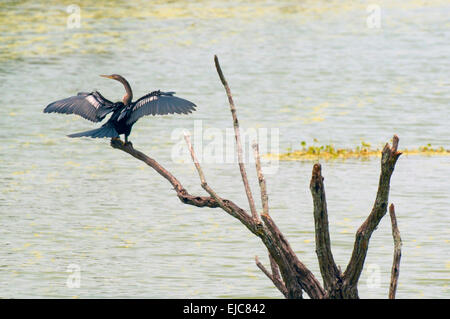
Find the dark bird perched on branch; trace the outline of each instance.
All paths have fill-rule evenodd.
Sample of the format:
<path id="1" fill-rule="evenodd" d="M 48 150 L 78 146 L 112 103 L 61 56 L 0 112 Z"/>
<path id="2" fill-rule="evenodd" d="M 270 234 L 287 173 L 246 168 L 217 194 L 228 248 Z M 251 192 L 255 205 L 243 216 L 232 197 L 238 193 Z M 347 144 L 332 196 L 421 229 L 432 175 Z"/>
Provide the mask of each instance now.
<path id="1" fill-rule="evenodd" d="M 177 113 L 180 114 L 188 114 L 195 110 L 196 105 L 190 101 L 180 98 L 174 96 L 175 92 L 168 92 L 154 91 L 132 102 L 133 94 L 130 86 L 127 80 L 119 75 L 115 74 L 111 75 L 101 75 L 101 76 L 119 81 L 124 85 L 126 92 L 123 98 L 122 102 L 112 102 L 103 97 L 100 93 L 96 91 L 89 93 L 82 92 L 77 95 L 51 103 L 44 109 L 44 113 L 54 113 L 77 114 L 88 120 L 95 122 L 99 122 L 103 120 L 107 114 L 114 112 L 109 120 L 99 128 L 79 133 L 68 135 L 70 137 L 84 137 L 101 138 L 105 137 L 112 138 L 119 138 L 119 134 L 124 134 L 126 144 L 132 128 L 132 127 L 140 117 L 147 115 L 161 115 Z"/>

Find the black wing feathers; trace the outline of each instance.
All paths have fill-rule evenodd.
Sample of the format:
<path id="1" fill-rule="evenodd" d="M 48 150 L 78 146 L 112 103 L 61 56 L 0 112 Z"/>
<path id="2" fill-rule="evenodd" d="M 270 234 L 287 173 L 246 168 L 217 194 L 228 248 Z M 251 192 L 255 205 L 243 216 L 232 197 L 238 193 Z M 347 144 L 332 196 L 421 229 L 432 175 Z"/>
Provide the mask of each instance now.
<path id="1" fill-rule="evenodd" d="M 127 125 L 135 122 L 141 117 L 147 115 L 161 115 L 177 113 L 180 114 L 186 114 L 190 113 L 195 110 L 196 105 L 193 103 L 187 100 L 173 96 L 174 92 L 168 92 L 154 91 L 142 97 L 135 102 L 132 107 L 127 121 Z"/>
<path id="2" fill-rule="evenodd" d="M 44 113 L 52 113 L 52 112 L 68 114 L 77 114 L 88 120 L 95 122 L 99 122 L 103 120 L 106 115 L 114 110 L 114 103 L 103 97 L 99 92 L 96 91 L 91 93 L 81 92 L 77 95 L 51 103 L 44 109 Z"/>

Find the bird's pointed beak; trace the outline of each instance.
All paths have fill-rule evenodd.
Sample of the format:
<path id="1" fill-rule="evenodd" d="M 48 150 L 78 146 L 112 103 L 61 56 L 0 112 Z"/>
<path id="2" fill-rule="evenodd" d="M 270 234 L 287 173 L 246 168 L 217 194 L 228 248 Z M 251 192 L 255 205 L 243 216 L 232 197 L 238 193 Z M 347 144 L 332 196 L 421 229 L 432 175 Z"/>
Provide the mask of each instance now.
<path id="1" fill-rule="evenodd" d="M 112 79 L 112 76 L 110 75 L 101 75 L 99 76 L 107 78 Z"/>

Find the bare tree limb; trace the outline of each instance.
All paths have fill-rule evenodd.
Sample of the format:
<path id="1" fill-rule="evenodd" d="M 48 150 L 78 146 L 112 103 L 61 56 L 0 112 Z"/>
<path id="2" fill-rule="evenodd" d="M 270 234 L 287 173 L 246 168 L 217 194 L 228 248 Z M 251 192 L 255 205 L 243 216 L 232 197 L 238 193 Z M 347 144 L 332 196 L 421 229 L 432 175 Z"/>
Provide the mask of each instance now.
<path id="1" fill-rule="evenodd" d="M 280 268 L 281 273 L 286 286 L 289 292 L 298 297 L 301 293 L 301 288 L 313 299 L 322 299 L 325 293 L 319 282 L 309 269 L 299 260 L 286 239 L 270 216 L 271 215 L 262 214 L 261 216 L 267 229 L 268 236 L 266 238 L 262 238 L 270 253 Z M 267 238 L 270 242 L 265 242 Z M 294 298 L 292 295 L 288 298 Z"/>
<path id="2" fill-rule="evenodd" d="M 285 285 L 284 284 L 280 277 L 278 272 L 274 272 L 270 273 L 259 260 L 257 255 L 256 257 L 255 255 L 255 262 L 258 267 L 273 283 L 278 290 L 282 293 L 284 297 L 288 298 L 288 292 Z M 271 261 L 271 266 L 273 263 L 277 263 Z M 270 253 L 269 256 L 270 258 Z"/>
<path id="3" fill-rule="evenodd" d="M 287 241 L 269 215 L 261 214 L 265 224 L 257 223 L 239 207 L 239 211 L 235 211 L 235 208 L 231 207 L 214 192 L 207 184 L 202 170 L 199 164 L 188 135 L 185 135 L 185 139 L 197 170 L 203 187 L 219 204 L 222 209 L 242 222 L 245 226 L 262 240 L 275 262 L 279 265 L 281 274 L 284 280 L 288 293 L 288 298 L 301 298 L 303 288 L 311 298 L 319 299 L 323 297 L 324 292 L 317 280 L 305 265 L 300 262 Z"/>
<path id="4" fill-rule="evenodd" d="M 174 188 L 178 197 L 182 203 L 199 207 L 217 208 L 221 207 L 218 201 L 212 197 L 206 196 L 194 196 L 189 193 L 175 177 L 155 160 L 149 157 L 143 153 L 133 148 L 131 143 L 125 143 L 118 139 L 111 139 L 111 147 L 121 150 L 142 161 L 152 168 L 168 181 Z M 242 222 L 250 230 L 257 235 L 258 230 L 253 225 L 253 221 L 248 213 L 233 202 L 226 199 L 220 199 L 225 208 L 225 211 Z"/>
<path id="5" fill-rule="evenodd" d="M 267 215 L 269 212 L 268 198 L 265 179 L 263 174 L 262 171 L 259 152 L 259 147 L 256 141 L 253 145 L 256 168 L 258 179 L 260 187 L 261 198 L 263 209 L 263 213 Z"/>
<path id="6" fill-rule="evenodd" d="M 189 135 L 184 136 L 200 179 L 202 187 L 210 196 L 192 196 L 173 175 L 152 158 L 133 148 L 131 143 L 124 144 L 120 139 L 111 139 L 111 146 L 129 154 L 145 163 L 152 168 L 172 185 L 182 203 L 200 207 L 220 208 L 238 220 L 254 234 L 260 238 L 268 250 L 271 272 L 264 267 L 255 256 L 256 264 L 283 294 L 287 298 L 302 298 L 304 290 L 311 299 L 336 298 L 358 298 L 357 284 L 362 271 L 367 253 L 370 238 L 380 221 L 386 213 L 390 186 L 390 179 L 395 167 L 396 162 L 401 154 L 397 151 L 399 139 L 395 134 L 390 148 L 388 143 L 382 151 L 381 166 L 381 171 L 376 199 L 371 212 L 357 232 L 353 251 L 348 265 L 344 273 L 336 265 L 332 254 L 325 191 L 320 164 L 314 164 L 310 187 L 314 203 L 314 214 L 316 238 L 316 251 L 325 289 L 307 267 L 300 261 L 285 237 L 270 216 L 265 178 L 262 172 L 258 146 L 255 142 L 253 146 L 263 209 L 262 215 L 258 216 L 248 180 L 242 157 L 242 148 L 236 110 L 229 87 L 221 70 L 217 56 L 215 56 L 216 69 L 227 94 L 232 115 L 240 170 L 251 212 L 250 214 L 230 200 L 220 197 L 208 184 L 202 169 L 195 154 Z M 395 217 L 394 206 L 391 204 L 390 211 L 395 248 L 389 297 L 394 299 L 397 286 L 401 253 L 401 241 Z"/>
<path id="7" fill-rule="evenodd" d="M 387 209 L 390 185 L 390 179 L 394 170 L 397 161 L 401 153 L 397 151 L 399 139 L 398 139 L 397 135 L 394 135 L 392 148 L 387 142 L 382 152 L 381 165 L 381 171 L 376 199 L 372 210 L 370 214 L 358 230 L 356 234 L 354 247 L 351 258 L 344 274 L 344 283 L 345 289 L 353 291 L 354 292 L 348 294 L 357 296 L 357 284 L 363 268 L 365 259 L 367 254 L 370 237 L 377 226 L 386 213 Z"/>
<path id="8" fill-rule="evenodd" d="M 312 194 L 314 206 L 315 236 L 316 248 L 316 252 L 322 277 L 324 282 L 324 286 L 325 290 L 330 290 L 336 281 L 340 281 L 342 275 L 335 263 L 331 248 L 326 198 L 324 185 L 323 181 L 324 179 L 321 174 L 321 165 L 318 163 L 313 166 L 312 176 L 310 184 L 310 189 Z"/>
<path id="9" fill-rule="evenodd" d="M 124 144 L 121 140 L 117 139 L 111 139 L 111 147 L 121 150 L 142 161 L 152 168 L 169 182 L 174 188 L 180 201 L 187 204 L 199 207 L 206 207 L 215 208 L 220 206 L 213 198 L 209 197 L 194 196 L 190 195 L 187 191 L 177 179 L 168 171 L 155 160 L 149 157 L 143 153 L 139 151 L 134 149 L 131 143 Z"/>
<path id="10" fill-rule="evenodd" d="M 264 221 L 263 227 L 261 227 L 253 198 L 248 181 L 246 172 L 242 156 L 242 147 L 240 137 L 239 123 L 237 117 L 236 110 L 231 93 L 231 91 L 221 69 L 217 55 L 214 59 L 217 72 L 222 83 L 226 91 L 229 102 L 233 120 L 238 158 L 240 170 L 251 212 L 255 227 L 257 227 L 262 231 L 256 232 L 264 243 L 278 266 L 288 291 L 288 298 L 302 298 L 302 290 L 305 290 L 311 298 L 322 298 L 324 294 L 323 288 L 311 272 L 300 262 L 285 238 L 268 214 L 264 213 L 261 216 Z M 262 186 L 262 199 L 264 208 L 268 213 L 267 193 L 265 189 L 265 182 L 259 185 Z"/>
<path id="11" fill-rule="evenodd" d="M 279 280 L 281 280 L 279 270 L 279 268 L 276 262 L 270 253 L 268 254 L 270 263 L 273 276 Z"/>
<path id="12" fill-rule="evenodd" d="M 389 208 L 390 217 L 391 217 L 392 232 L 394 243 L 394 252 L 393 263 L 391 273 L 391 279 L 389 293 L 389 299 L 395 299 L 396 292 L 398 284 L 398 280 L 400 271 L 401 249 L 402 243 L 395 213 L 395 209 L 394 204 L 391 204 Z"/>
<path id="13" fill-rule="evenodd" d="M 239 124 L 236 113 L 236 109 L 234 103 L 231 93 L 231 91 L 225 78 L 219 63 L 218 57 L 215 54 L 214 58 L 216 69 L 218 73 L 220 79 L 225 89 L 228 98 L 233 121 L 237 151 L 239 166 L 247 197 L 249 204 L 252 217 L 258 223 L 259 219 L 256 209 L 255 204 L 250 187 L 247 176 L 243 159 L 242 146 L 241 142 Z"/>
<path id="14" fill-rule="evenodd" d="M 188 146 L 191 156 L 200 178 L 201 182 L 201 186 L 205 189 L 224 211 L 228 213 L 239 220 L 251 231 L 255 234 L 259 236 L 261 230 L 256 226 L 254 221 L 247 212 L 232 202 L 228 200 L 223 199 L 215 193 L 213 189 L 207 184 L 204 174 L 198 161 L 188 135 L 185 135 L 185 140 Z"/>
<path id="15" fill-rule="evenodd" d="M 226 208 L 224 203 L 220 197 L 209 187 L 207 183 L 203 172 L 197 158 L 192 145 L 190 141 L 190 138 L 188 134 L 185 134 L 184 137 L 191 155 L 191 157 L 199 175 L 200 181 L 201 179 L 201 185 L 216 201 L 222 209 L 226 210 L 229 208 Z"/>

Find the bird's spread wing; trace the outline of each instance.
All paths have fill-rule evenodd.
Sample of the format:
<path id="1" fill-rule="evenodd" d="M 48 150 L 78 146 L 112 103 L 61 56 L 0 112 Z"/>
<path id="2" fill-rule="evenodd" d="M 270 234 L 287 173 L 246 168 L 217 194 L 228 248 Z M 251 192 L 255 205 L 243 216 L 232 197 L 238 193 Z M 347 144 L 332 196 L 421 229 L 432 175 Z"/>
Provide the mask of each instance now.
<path id="1" fill-rule="evenodd" d="M 196 105 L 193 103 L 187 100 L 173 96 L 174 92 L 168 92 L 154 91 L 140 98 L 134 103 L 128 116 L 127 125 L 136 122 L 141 117 L 147 115 L 161 115 L 177 113 L 180 114 L 188 114 L 195 110 Z"/>
<path id="2" fill-rule="evenodd" d="M 106 115 L 114 110 L 114 103 L 104 98 L 98 91 L 88 93 L 78 93 L 78 95 L 74 96 L 51 103 L 44 109 L 44 113 L 52 113 L 52 112 L 68 114 L 77 114 L 88 120 L 95 122 L 99 122 L 103 120 Z"/>

